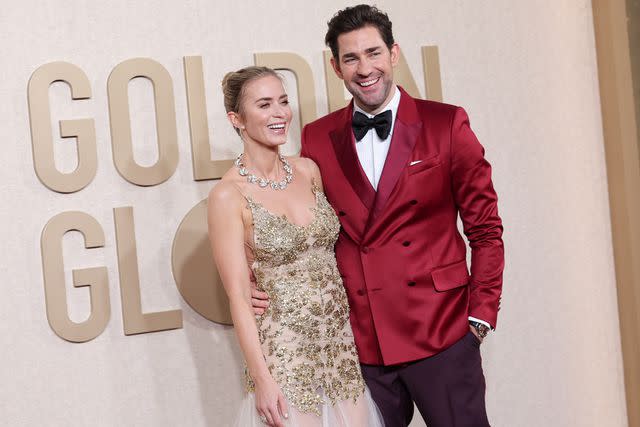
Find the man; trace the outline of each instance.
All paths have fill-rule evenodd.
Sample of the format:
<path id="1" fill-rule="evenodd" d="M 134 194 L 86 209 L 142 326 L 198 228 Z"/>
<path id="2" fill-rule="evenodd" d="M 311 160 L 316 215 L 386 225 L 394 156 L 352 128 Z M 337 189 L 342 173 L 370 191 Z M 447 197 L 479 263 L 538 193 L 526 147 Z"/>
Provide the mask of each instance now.
<path id="1" fill-rule="evenodd" d="M 484 399 L 485 389 L 479 346 L 486 333 L 496 325 L 504 262 L 501 221 L 497 211 L 497 198 L 491 182 L 491 168 L 462 108 L 413 98 L 393 83 L 393 69 L 399 58 L 399 45 L 394 41 L 388 16 L 374 7 L 361 5 L 341 10 L 330 20 L 325 40 L 332 52 L 331 64 L 354 100 L 346 107 L 305 126 L 302 135 L 302 155 L 315 160 L 321 171 L 326 195 L 339 216 L 342 227 L 335 251 L 351 307 L 351 322 L 365 380 L 389 427 L 407 426 L 412 419 L 414 401 L 429 427 L 456 426 L 488 426 Z M 456 227 L 459 214 L 471 248 L 471 275 L 467 267 L 465 244 Z M 259 306 L 265 296 L 255 291 L 254 306 Z"/>

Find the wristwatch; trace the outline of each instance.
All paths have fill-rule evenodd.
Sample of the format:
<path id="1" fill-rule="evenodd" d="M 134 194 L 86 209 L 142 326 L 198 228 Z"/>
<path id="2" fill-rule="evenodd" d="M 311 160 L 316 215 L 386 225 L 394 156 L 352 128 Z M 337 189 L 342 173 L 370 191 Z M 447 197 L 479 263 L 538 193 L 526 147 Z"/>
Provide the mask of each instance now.
<path id="1" fill-rule="evenodd" d="M 490 330 L 490 328 L 483 324 L 479 322 L 470 320 L 469 323 L 472 327 L 474 327 L 477 332 L 479 337 L 483 339 L 487 336 Z"/>

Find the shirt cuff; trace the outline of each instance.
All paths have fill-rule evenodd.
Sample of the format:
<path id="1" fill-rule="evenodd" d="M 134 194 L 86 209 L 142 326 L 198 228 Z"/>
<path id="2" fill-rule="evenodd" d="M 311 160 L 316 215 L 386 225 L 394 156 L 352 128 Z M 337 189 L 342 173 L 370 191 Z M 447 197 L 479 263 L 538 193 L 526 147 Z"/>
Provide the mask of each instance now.
<path id="1" fill-rule="evenodd" d="M 491 330 L 493 330 L 493 327 L 487 322 L 477 318 L 470 316 L 469 315 L 468 320 L 471 321 L 478 322 L 486 326 Z"/>

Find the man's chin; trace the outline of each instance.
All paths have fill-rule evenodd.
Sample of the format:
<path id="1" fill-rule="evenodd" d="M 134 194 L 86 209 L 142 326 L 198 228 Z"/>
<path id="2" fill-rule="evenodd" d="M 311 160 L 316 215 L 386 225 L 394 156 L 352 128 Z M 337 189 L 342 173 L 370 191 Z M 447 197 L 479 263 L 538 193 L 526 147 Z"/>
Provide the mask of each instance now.
<path id="1" fill-rule="evenodd" d="M 371 96 L 364 97 L 360 97 L 356 96 L 356 100 L 359 106 L 364 109 L 369 111 L 373 111 L 378 108 L 379 108 L 383 101 L 383 98 L 379 97 L 369 97 Z"/>
<path id="2" fill-rule="evenodd" d="M 372 111 L 379 107 L 384 101 L 385 97 L 383 91 L 377 91 L 374 93 L 365 93 L 358 87 L 352 94 L 360 107 L 364 109 Z"/>

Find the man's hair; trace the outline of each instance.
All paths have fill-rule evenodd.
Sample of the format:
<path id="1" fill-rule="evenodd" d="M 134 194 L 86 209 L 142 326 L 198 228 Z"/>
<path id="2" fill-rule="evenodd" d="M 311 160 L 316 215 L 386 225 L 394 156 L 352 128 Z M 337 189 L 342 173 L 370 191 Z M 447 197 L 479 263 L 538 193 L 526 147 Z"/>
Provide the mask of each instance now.
<path id="1" fill-rule="evenodd" d="M 376 27 L 387 47 L 390 49 L 394 43 L 392 28 L 392 24 L 387 14 L 375 7 L 364 4 L 355 6 L 346 8 L 337 12 L 328 23 L 328 29 L 325 38 L 325 43 L 331 50 L 333 56 L 336 60 L 339 59 L 338 44 L 337 40 L 340 35 L 369 26 Z"/>

